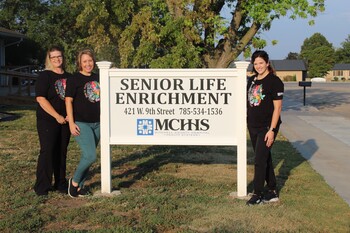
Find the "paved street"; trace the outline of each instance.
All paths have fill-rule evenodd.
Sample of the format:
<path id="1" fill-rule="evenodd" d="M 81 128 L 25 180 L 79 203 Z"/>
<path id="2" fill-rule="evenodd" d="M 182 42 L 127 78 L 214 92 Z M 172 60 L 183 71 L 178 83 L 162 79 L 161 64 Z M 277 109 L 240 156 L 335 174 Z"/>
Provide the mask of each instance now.
<path id="1" fill-rule="evenodd" d="M 350 169 L 350 83 L 312 83 L 312 87 L 306 87 L 306 106 L 303 105 L 303 87 L 299 87 L 297 83 L 285 83 L 285 96 L 283 102 L 282 122 L 281 132 L 292 144 L 310 163 L 315 170 L 324 177 L 325 181 L 350 205 L 350 179 L 349 181 Z"/>

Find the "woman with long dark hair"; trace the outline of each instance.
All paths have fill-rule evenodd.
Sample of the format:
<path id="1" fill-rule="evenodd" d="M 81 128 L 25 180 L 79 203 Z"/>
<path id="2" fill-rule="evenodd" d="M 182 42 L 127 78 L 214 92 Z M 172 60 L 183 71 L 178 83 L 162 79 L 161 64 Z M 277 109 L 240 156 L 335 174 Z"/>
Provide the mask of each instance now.
<path id="1" fill-rule="evenodd" d="M 279 200 L 276 183 L 276 179 L 272 162 L 271 149 L 280 127 L 281 119 L 282 102 L 284 90 L 284 85 L 280 78 L 275 75 L 270 63 L 268 54 L 264 50 L 259 50 L 254 52 L 251 59 L 254 75 L 248 79 L 247 88 L 247 119 L 248 129 L 255 155 L 255 163 L 254 178 L 253 182 L 254 186 L 254 191 L 253 195 L 247 203 L 247 205 L 255 205 L 265 202 L 275 202 Z M 267 191 L 264 192 L 265 180 L 267 185 Z"/>

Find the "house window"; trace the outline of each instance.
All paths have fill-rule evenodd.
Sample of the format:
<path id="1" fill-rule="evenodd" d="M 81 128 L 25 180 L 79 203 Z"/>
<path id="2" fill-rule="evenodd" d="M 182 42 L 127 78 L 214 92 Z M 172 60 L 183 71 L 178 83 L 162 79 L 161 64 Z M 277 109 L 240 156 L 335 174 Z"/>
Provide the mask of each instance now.
<path id="1" fill-rule="evenodd" d="M 333 76 L 343 76 L 343 70 L 334 70 L 333 72 Z"/>

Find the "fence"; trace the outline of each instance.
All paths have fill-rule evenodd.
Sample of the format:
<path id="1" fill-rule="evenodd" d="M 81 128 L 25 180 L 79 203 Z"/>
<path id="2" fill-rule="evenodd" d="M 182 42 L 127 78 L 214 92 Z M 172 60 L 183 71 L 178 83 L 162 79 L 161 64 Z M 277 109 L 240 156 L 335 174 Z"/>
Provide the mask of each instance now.
<path id="1" fill-rule="evenodd" d="M 1 67 L 0 72 L 0 85 L 5 91 L 5 95 L 18 96 L 32 96 L 32 86 L 35 82 L 38 76 L 37 72 L 39 71 L 36 66 L 23 66 L 19 67 Z"/>

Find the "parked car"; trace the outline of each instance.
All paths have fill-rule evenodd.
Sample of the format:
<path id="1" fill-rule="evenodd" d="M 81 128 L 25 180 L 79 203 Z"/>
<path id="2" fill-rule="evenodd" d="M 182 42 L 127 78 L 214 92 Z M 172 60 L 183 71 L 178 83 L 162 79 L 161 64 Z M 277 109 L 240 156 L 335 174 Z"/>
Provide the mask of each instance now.
<path id="1" fill-rule="evenodd" d="M 326 82 L 326 79 L 321 77 L 313 77 L 315 78 L 311 78 L 311 82 Z"/>

